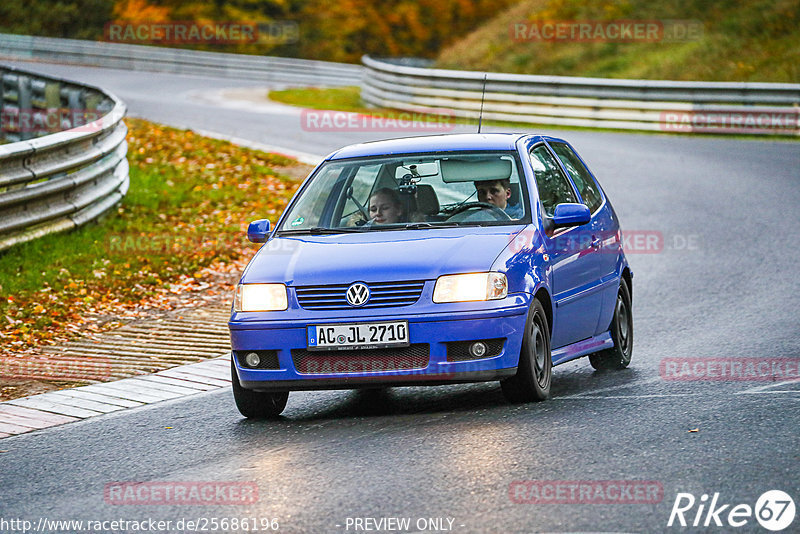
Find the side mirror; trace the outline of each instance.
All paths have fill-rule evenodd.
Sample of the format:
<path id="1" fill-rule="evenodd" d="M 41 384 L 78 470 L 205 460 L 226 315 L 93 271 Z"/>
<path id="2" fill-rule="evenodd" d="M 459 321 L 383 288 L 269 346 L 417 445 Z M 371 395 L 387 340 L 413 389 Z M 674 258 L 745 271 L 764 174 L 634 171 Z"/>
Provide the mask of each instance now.
<path id="1" fill-rule="evenodd" d="M 268 219 L 261 219 L 251 222 L 249 225 L 247 233 L 248 240 L 254 243 L 265 243 L 270 233 L 270 223 Z"/>
<path id="2" fill-rule="evenodd" d="M 552 220 L 554 227 L 578 226 L 588 223 L 591 219 L 591 214 L 589 209 L 586 205 L 577 203 L 564 203 L 556 205 Z"/>

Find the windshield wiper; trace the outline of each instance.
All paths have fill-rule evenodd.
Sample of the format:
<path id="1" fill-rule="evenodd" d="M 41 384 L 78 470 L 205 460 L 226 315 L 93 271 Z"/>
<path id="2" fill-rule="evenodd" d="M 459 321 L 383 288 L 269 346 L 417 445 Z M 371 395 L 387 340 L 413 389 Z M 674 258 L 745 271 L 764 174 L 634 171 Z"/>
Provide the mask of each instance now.
<path id="1" fill-rule="evenodd" d="M 444 228 L 454 228 L 460 225 L 455 223 L 450 223 L 432 224 L 428 222 L 416 222 L 414 223 L 410 223 L 405 225 L 404 229 L 421 229 Z"/>
<path id="2" fill-rule="evenodd" d="M 301 235 L 305 234 L 312 235 L 323 235 L 345 233 L 360 233 L 366 231 L 368 231 L 362 227 L 355 228 L 347 227 L 337 228 L 315 227 L 314 228 L 281 230 L 276 235 Z"/>

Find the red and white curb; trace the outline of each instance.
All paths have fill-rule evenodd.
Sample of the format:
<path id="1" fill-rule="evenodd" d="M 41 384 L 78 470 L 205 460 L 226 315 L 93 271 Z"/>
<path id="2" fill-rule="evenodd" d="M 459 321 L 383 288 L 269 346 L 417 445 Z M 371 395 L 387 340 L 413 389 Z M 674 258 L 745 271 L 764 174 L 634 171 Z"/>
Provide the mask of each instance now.
<path id="1" fill-rule="evenodd" d="M 77 421 L 117 411 L 182 397 L 230 386 L 230 355 L 226 355 L 198 363 L 175 367 L 152 374 L 50 392 L 11 400 L 0 403 L 0 439 L 40 429 Z"/>

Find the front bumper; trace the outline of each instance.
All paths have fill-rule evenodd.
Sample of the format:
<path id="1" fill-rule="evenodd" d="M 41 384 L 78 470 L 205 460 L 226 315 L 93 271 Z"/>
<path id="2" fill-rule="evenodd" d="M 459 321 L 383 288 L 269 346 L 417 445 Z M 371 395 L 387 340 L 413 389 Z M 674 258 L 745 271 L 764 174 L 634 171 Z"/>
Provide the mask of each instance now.
<path id="1" fill-rule="evenodd" d="M 427 385 L 494 380 L 512 376 L 516 371 L 530 299 L 528 294 L 515 294 L 501 300 L 485 302 L 442 305 L 442 312 L 408 313 L 413 307 L 384 309 L 367 315 L 358 310 L 322 318 L 315 312 L 296 314 L 289 320 L 274 319 L 276 314 L 271 314 L 269 319 L 261 319 L 253 314 L 234 314 L 229 322 L 232 349 L 236 355 L 241 351 L 275 351 L 278 360 L 272 369 L 253 369 L 243 365 L 235 355 L 233 360 L 242 388 L 264 391 L 365 388 L 392 385 Z M 408 320 L 410 343 L 416 352 L 412 362 L 402 350 L 342 351 L 306 352 L 306 327 L 311 324 L 325 324 L 386 321 Z M 492 340 L 498 350 L 484 358 L 453 361 L 456 342 Z M 421 350 L 425 351 L 426 358 L 420 359 Z M 448 347 L 451 358 L 448 362 Z"/>

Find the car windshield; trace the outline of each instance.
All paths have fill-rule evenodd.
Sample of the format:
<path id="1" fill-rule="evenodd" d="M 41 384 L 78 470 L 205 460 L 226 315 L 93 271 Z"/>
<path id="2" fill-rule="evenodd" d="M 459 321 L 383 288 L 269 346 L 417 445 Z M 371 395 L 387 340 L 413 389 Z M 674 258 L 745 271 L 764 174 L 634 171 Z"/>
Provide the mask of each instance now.
<path id="1" fill-rule="evenodd" d="M 440 153 L 330 161 L 323 164 L 290 207 L 277 233 L 331 233 L 405 229 L 412 230 L 439 227 L 488 225 L 508 225 L 529 222 L 525 185 L 520 179 L 518 158 L 514 152 Z"/>

